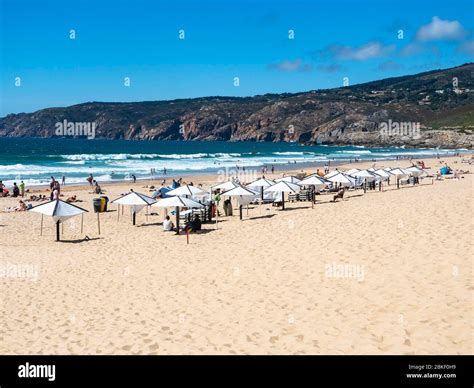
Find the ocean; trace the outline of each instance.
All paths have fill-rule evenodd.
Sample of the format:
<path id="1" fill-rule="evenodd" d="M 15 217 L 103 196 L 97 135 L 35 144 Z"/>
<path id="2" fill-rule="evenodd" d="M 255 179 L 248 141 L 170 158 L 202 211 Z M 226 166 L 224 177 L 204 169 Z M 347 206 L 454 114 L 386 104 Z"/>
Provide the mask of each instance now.
<path id="1" fill-rule="evenodd" d="M 98 182 L 115 181 L 130 179 L 132 173 L 139 179 L 152 178 L 152 168 L 156 171 L 153 177 L 159 178 L 164 176 L 164 167 L 167 171 L 167 177 L 178 177 L 194 174 L 219 172 L 223 169 L 244 168 L 248 170 L 260 170 L 264 166 L 278 168 L 291 162 L 301 166 L 311 163 L 322 165 L 328 161 L 341 162 L 357 159 L 368 160 L 376 160 L 393 159 L 397 156 L 421 158 L 438 154 L 443 155 L 453 154 L 454 150 L 429 149 L 380 148 L 321 146 L 305 146 L 293 143 L 220 142 L 97 140 L 54 138 L 0 138 L 0 178 L 7 186 L 16 181 L 23 180 L 27 186 L 46 185 L 52 176 L 59 180 L 64 174 L 67 183 L 84 183 L 88 175 L 92 174 Z"/>

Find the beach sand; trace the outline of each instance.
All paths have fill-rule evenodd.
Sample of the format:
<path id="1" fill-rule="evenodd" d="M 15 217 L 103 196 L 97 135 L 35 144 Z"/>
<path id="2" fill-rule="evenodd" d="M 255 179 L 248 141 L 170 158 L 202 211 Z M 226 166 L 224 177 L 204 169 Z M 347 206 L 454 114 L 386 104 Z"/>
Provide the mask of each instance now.
<path id="1" fill-rule="evenodd" d="M 214 224 L 203 224 L 204 233 L 191 235 L 187 246 L 186 236 L 162 231 L 163 210 L 154 208 L 160 215 L 146 218 L 143 210 L 137 217 L 137 226 L 132 226 L 129 215 L 117 221 L 116 206 L 110 205 L 109 212 L 100 214 L 101 234 L 97 232 L 97 215 L 92 212 L 92 197 L 86 186 L 66 188 L 66 195 L 73 192 L 85 202 L 76 204 L 89 210 L 84 219 L 84 234 L 80 233 L 81 216 L 64 222 L 64 242 L 56 242 L 53 220 L 45 218 L 43 236 L 39 235 L 41 215 L 32 212 L 0 213 L 0 265 L 16 268 L 23 264 L 38 274 L 27 277 L 13 277 L 12 273 L 0 276 L 0 354 L 473 354 L 473 299 L 472 272 L 473 244 L 473 175 L 465 174 L 462 179 L 424 180 L 417 186 L 385 186 L 384 191 L 348 192 L 343 202 L 331 203 L 332 195 L 320 195 L 313 210 L 309 202 L 289 203 L 286 211 L 280 211 L 270 205 L 252 206 L 241 222 L 235 209 L 233 217 L 221 217 L 217 231 Z M 146 182 L 103 185 L 107 196 L 114 198 L 131 188 L 149 195 Z M 377 166 L 410 166 L 409 160 L 378 162 Z M 471 169 L 458 158 L 447 158 L 452 168 Z M 12 198 L 0 198 L 0 208 L 16 205 L 18 201 Z M 186 178 L 194 183 L 215 181 L 216 176 Z M 440 167 L 440 160 L 430 159 L 427 166 Z M 350 168 L 371 165 L 367 162 L 346 166 Z M 91 239 L 81 241 L 86 234 Z"/>

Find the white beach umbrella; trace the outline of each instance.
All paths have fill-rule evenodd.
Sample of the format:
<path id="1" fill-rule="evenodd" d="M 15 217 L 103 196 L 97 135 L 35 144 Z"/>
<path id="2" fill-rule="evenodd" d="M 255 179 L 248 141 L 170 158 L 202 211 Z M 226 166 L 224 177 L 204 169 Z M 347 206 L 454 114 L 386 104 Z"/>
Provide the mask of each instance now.
<path id="1" fill-rule="evenodd" d="M 389 173 L 389 172 L 382 169 L 381 169 L 373 171 L 375 172 L 373 173 L 376 174 L 384 180 L 390 179 L 389 178 L 394 175 Z"/>
<path id="2" fill-rule="evenodd" d="M 191 196 L 204 193 L 204 190 L 198 188 L 194 186 L 188 185 L 184 185 L 167 192 L 166 194 L 169 196 L 181 196 L 185 195 L 187 196 Z"/>
<path id="3" fill-rule="evenodd" d="M 316 189 L 320 189 L 326 186 L 327 186 L 327 184 L 326 180 L 321 177 L 317 175 L 311 175 L 298 182 L 297 185 L 302 186 L 314 186 Z"/>
<path id="4" fill-rule="evenodd" d="M 260 178 L 248 184 L 247 187 L 254 188 L 258 188 L 262 187 L 264 188 L 269 187 L 275 184 L 275 182 L 271 180 L 264 178 Z"/>
<path id="5" fill-rule="evenodd" d="M 132 213 L 132 222 L 134 226 L 136 222 L 136 213 L 140 212 L 145 206 L 149 206 L 155 203 L 156 201 L 155 199 L 146 195 L 136 192 L 132 191 L 132 192 L 126 194 L 116 199 L 111 201 L 111 203 L 115 203 L 119 205 L 126 206 L 130 206 Z"/>
<path id="6" fill-rule="evenodd" d="M 179 213 L 181 207 L 192 208 L 203 208 L 203 205 L 191 199 L 185 197 L 175 196 L 171 196 L 173 197 L 168 197 L 160 200 L 152 205 L 152 207 L 165 208 L 175 207 L 176 221 L 176 230 L 177 230 L 176 234 L 179 234 Z"/>
<path id="7" fill-rule="evenodd" d="M 233 181 L 229 181 L 214 185 L 216 186 L 212 186 L 212 190 L 216 190 L 218 189 L 222 190 L 227 191 L 239 186 L 239 184 L 238 184 Z"/>
<path id="8" fill-rule="evenodd" d="M 351 175 L 355 175 L 353 174 L 360 171 L 360 169 L 356 168 L 352 168 L 354 169 L 351 169 L 345 172 L 346 174 Z"/>
<path id="9" fill-rule="evenodd" d="M 397 188 L 399 188 L 400 184 L 400 179 L 401 177 L 410 176 L 411 174 L 410 172 L 401 168 L 394 168 L 389 171 L 392 175 L 396 176 L 397 182 Z"/>
<path id="10" fill-rule="evenodd" d="M 152 205 L 152 207 L 164 208 L 175 207 L 199 208 L 205 207 L 202 204 L 191 199 L 184 197 L 176 196 L 172 196 L 174 197 L 170 197 L 164 198 L 157 202 Z"/>
<path id="11" fill-rule="evenodd" d="M 334 170 L 325 175 L 324 176 L 325 179 L 329 179 L 331 177 L 336 175 L 340 173 L 338 170 Z"/>
<path id="12" fill-rule="evenodd" d="M 221 194 L 222 196 L 226 196 L 237 197 L 242 200 L 244 196 L 245 197 L 256 197 L 256 193 L 242 186 L 239 186 L 232 189 Z M 242 221 L 242 201 L 240 201 L 239 204 L 239 216 Z"/>
<path id="13" fill-rule="evenodd" d="M 351 174 L 352 176 L 364 179 L 364 181 L 370 182 L 376 179 L 375 178 L 374 174 L 366 170 L 362 170 Z"/>
<path id="14" fill-rule="evenodd" d="M 316 174 L 314 174 L 305 178 L 296 184 L 300 186 L 312 186 L 316 192 L 322 189 L 328 185 L 328 184 L 325 179 Z M 312 195 L 313 197 L 311 203 L 312 201 L 312 208 L 314 208 L 315 197 L 313 191 Z"/>
<path id="15" fill-rule="evenodd" d="M 276 179 L 275 180 L 276 183 L 281 182 L 286 182 L 294 184 L 299 183 L 297 182 L 301 181 L 300 179 L 294 176 L 286 176 L 288 177 L 284 177 Z"/>
<path id="16" fill-rule="evenodd" d="M 56 231 L 57 241 L 60 241 L 59 224 L 70 218 L 87 212 L 87 210 L 81 208 L 75 205 L 66 202 L 59 199 L 42 204 L 38 205 L 28 210 L 30 211 L 40 213 L 43 215 L 51 216 L 56 224 Z M 41 224 L 41 235 L 42 233 L 42 222 Z"/>
<path id="17" fill-rule="evenodd" d="M 355 184 L 355 180 L 349 176 L 340 172 L 339 172 L 327 178 L 325 177 L 327 180 L 333 183 L 338 183 L 342 185 L 343 186 L 354 186 Z"/>
<path id="18" fill-rule="evenodd" d="M 263 192 L 264 188 L 266 188 L 271 186 L 276 183 L 275 182 L 271 180 L 265 178 L 261 178 L 252 182 L 245 186 L 251 189 L 259 189 L 260 191 L 261 200 L 263 201 L 264 197 Z"/>
<path id="19" fill-rule="evenodd" d="M 271 192 L 281 192 L 282 196 L 282 210 L 286 209 L 285 208 L 285 201 L 284 194 L 285 192 L 290 193 L 298 193 L 300 190 L 300 186 L 296 184 L 289 182 L 285 181 L 281 181 L 265 189 L 264 191 Z"/>
<path id="20" fill-rule="evenodd" d="M 407 167 L 406 171 L 410 171 L 410 172 L 413 176 L 418 177 L 427 172 L 415 166 L 413 166 L 408 168 Z"/>

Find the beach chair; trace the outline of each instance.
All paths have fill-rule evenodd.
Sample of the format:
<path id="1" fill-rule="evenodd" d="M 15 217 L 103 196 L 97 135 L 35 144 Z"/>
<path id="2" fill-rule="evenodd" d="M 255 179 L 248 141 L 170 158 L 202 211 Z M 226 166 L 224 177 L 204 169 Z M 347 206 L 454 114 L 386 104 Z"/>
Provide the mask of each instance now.
<path id="1" fill-rule="evenodd" d="M 288 196 L 288 200 L 291 202 L 299 201 L 298 200 L 299 197 L 297 193 L 290 193 Z"/>

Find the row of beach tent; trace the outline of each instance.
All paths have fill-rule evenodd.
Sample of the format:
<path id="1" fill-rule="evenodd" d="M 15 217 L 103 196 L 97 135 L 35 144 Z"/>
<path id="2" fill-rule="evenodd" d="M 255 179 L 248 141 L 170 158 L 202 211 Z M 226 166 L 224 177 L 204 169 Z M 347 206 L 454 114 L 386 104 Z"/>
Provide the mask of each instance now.
<path id="1" fill-rule="evenodd" d="M 272 180 L 263 177 L 245 185 L 233 180 L 212 186 L 208 192 L 194 186 L 184 185 L 166 192 L 166 197 L 158 201 L 150 196 L 132 191 L 110 202 L 118 205 L 118 218 L 120 214 L 120 207 L 126 206 L 130 208 L 133 226 L 136 222 L 136 214 L 146 207 L 175 208 L 177 234 L 179 234 L 180 209 L 184 208 L 191 209 L 200 209 L 211 203 L 212 193 L 219 189 L 222 197 L 233 197 L 238 199 L 240 219 L 242 219 L 242 207 L 254 201 L 262 201 L 269 198 L 273 201 L 280 202 L 284 211 L 285 207 L 285 193 L 295 194 L 299 193 L 301 187 L 311 187 L 314 193 L 320 191 L 327 187 L 362 187 L 371 182 L 383 182 L 395 177 L 398 188 L 400 179 L 408 177 L 421 177 L 426 171 L 414 166 L 406 169 L 400 168 L 393 168 L 377 169 L 371 168 L 363 170 L 355 168 L 344 172 L 335 170 L 323 176 L 313 174 L 301 179 L 294 176 L 288 176 Z M 51 216 L 56 225 L 56 240 L 60 241 L 60 224 L 73 216 L 83 215 L 87 211 L 73 204 L 58 199 L 32 207 L 30 211 L 42 214 L 41 225 L 42 234 L 43 215 Z M 100 235 L 100 222 L 98 214 L 98 227 Z M 81 221 L 81 233 L 84 225 Z"/>

